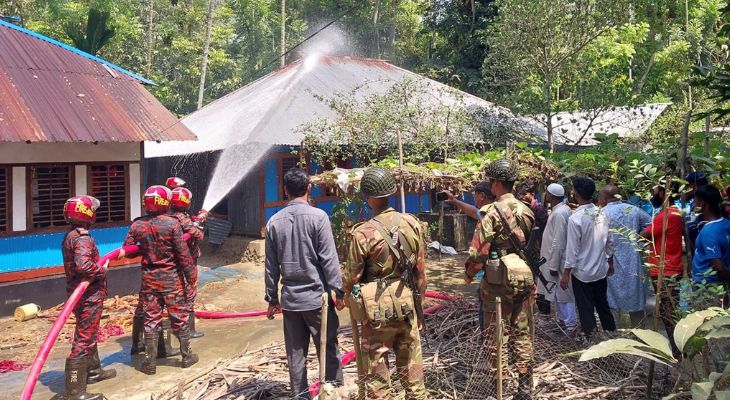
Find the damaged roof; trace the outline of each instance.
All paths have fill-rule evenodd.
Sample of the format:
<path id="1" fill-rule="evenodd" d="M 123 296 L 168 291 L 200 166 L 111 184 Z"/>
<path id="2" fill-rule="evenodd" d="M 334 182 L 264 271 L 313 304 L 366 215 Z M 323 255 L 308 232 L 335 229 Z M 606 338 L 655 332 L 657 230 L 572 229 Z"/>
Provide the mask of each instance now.
<path id="1" fill-rule="evenodd" d="M 424 105 L 442 104 L 448 106 L 458 106 L 477 113 L 484 118 L 483 124 L 487 126 L 503 125 L 525 132 L 539 131 L 538 125 L 524 118 L 518 118 L 507 109 L 391 64 L 383 60 L 348 56 L 313 55 L 294 62 L 243 87 L 211 103 L 183 118 L 182 122 L 198 136 L 199 141 L 184 143 L 169 142 L 163 143 L 145 142 L 145 158 L 182 155 L 223 149 L 236 145 L 255 142 L 276 145 L 299 145 L 305 134 L 299 129 L 303 124 L 319 119 L 334 120 L 337 116 L 328 103 L 335 95 L 356 92 L 359 98 L 385 93 L 396 84 L 408 78 L 418 83 L 415 97 Z"/>
<path id="2" fill-rule="evenodd" d="M 104 60 L 32 31 L 0 20 L 0 142 L 129 142 L 183 140 L 196 140 L 195 135 L 145 89 L 144 84 L 153 84 L 149 80 Z"/>

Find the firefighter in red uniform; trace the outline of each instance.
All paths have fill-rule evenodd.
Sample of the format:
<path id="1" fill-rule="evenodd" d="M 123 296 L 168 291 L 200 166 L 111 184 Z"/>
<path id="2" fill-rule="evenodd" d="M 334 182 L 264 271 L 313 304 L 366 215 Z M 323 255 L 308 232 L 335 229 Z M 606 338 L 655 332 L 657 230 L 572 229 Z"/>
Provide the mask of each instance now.
<path id="1" fill-rule="evenodd" d="M 183 290 L 183 281 L 193 281 L 194 267 L 189 249 L 183 238 L 182 227 L 178 221 L 167 213 L 170 207 L 171 191 L 166 187 L 157 185 L 149 187 L 145 192 L 143 202 L 147 215 L 134 221 L 125 240 L 125 246 L 138 243 L 142 260 L 142 279 L 140 298 L 144 315 L 144 334 L 145 358 L 140 368 L 142 372 L 152 375 L 156 373 L 156 363 L 159 335 L 161 331 L 163 318 L 163 310 L 167 309 L 172 325 L 172 331 L 179 340 L 182 357 L 182 367 L 187 368 L 197 363 L 198 357 L 191 351 L 187 307 Z M 123 251 L 119 257 L 125 257 Z"/>
<path id="2" fill-rule="evenodd" d="M 199 242 L 203 240 L 204 236 L 204 232 L 200 225 L 193 220 L 187 212 L 191 205 L 192 197 L 191 191 L 183 187 L 177 187 L 172 190 L 171 211 L 171 215 L 177 219 L 181 224 L 183 228 L 183 232 L 190 234 L 188 245 L 192 256 L 194 268 L 193 280 L 184 282 L 184 289 L 186 300 L 188 307 L 191 338 L 198 338 L 205 335 L 201 332 L 196 331 L 195 326 L 194 302 L 197 292 L 197 282 L 198 278 L 197 265 L 197 261 L 200 255 Z M 172 179 L 171 177 L 168 182 Z"/>
<path id="3" fill-rule="evenodd" d="M 107 280 L 106 276 L 108 261 L 103 265 L 98 265 L 99 256 L 98 249 L 88 231 L 91 224 L 95 222 L 96 211 L 100 203 L 96 198 L 89 196 L 79 196 L 68 199 L 64 206 L 64 217 L 71 226 L 71 230 L 65 235 L 62 244 L 62 249 L 67 286 L 69 296 L 82 281 L 88 281 L 89 285 L 74 309 L 76 323 L 74 337 L 70 354 L 66 361 L 65 370 L 65 398 L 71 400 L 91 400 L 102 399 L 103 395 L 86 393 L 86 385 L 115 377 L 117 372 L 113 369 L 102 370 L 97 347 L 97 337 L 105 299 L 107 294 Z"/>

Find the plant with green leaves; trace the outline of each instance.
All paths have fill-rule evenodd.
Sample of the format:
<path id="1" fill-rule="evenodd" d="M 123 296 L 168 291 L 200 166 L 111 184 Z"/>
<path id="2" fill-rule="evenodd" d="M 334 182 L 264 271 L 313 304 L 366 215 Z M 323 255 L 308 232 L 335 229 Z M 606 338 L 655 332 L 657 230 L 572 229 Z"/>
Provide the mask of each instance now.
<path id="1" fill-rule="evenodd" d="M 730 363 L 723 367 L 720 372 L 707 370 L 702 374 L 696 374 L 692 361 L 697 355 L 708 351 L 708 341 L 714 340 L 725 341 L 730 337 L 730 311 L 720 308 L 713 307 L 687 315 L 677 323 L 674 332 L 674 341 L 688 362 L 682 364 L 673 356 L 668 339 L 655 331 L 640 329 L 632 329 L 628 332 L 638 339 L 625 338 L 611 339 L 597 344 L 583 351 L 571 354 L 580 356 L 580 361 L 587 361 L 616 354 L 626 354 L 640 357 L 675 368 L 680 368 L 680 378 L 685 376 L 689 381 L 689 391 L 676 394 L 666 398 L 672 398 L 679 394 L 692 394 L 694 400 L 703 400 L 710 399 L 713 394 L 718 399 L 730 399 Z M 685 367 L 688 371 L 681 370 Z"/>

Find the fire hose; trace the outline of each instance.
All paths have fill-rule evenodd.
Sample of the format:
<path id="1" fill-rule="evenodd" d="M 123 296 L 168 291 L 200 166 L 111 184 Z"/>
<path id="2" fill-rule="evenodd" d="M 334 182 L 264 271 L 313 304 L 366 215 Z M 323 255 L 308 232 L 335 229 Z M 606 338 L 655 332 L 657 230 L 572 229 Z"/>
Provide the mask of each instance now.
<path id="1" fill-rule="evenodd" d="M 49 333 L 41 346 L 37 355 L 30 369 L 29 374 L 25 382 L 21 398 L 23 400 L 30 400 L 41 371 L 48 356 L 70 314 L 80 300 L 83 294 L 89 285 L 89 281 L 82 281 L 76 288 L 69 297 L 61 311 L 53 324 Z M 121 249 L 123 250 L 127 256 L 136 254 L 139 250 L 139 246 L 135 245 L 121 247 L 110 252 L 99 259 L 97 265 L 101 267 L 107 262 L 117 258 Z M 186 242 L 190 238 L 190 234 L 184 234 L 183 237 Z"/>
<path id="2" fill-rule="evenodd" d="M 73 310 L 80 300 L 83 294 L 89 285 L 89 281 L 84 281 L 79 284 L 66 301 L 63 308 L 54 322 L 31 367 L 22 392 L 21 400 L 31 400 L 32 394 L 46 360 L 64 325 Z M 227 318 L 241 318 L 261 316 L 265 316 L 268 311 L 236 312 L 217 312 L 197 311 L 195 317 L 212 319 Z M 99 259 L 97 266 L 103 266 L 106 262 L 117 258 L 121 249 L 128 256 L 135 255 L 139 250 L 139 245 L 122 246 L 110 252 Z M 452 296 L 437 292 L 425 292 L 424 297 L 452 301 L 456 298 Z M 341 360 L 343 366 L 348 364 L 356 358 L 353 350 L 344 355 Z M 318 394 L 321 381 L 317 380 L 308 388 L 313 397 Z M 424 310 L 424 314 L 431 314 L 441 309 L 444 305 L 435 305 Z M 188 233 L 183 236 L 186 241 L 191 237 Z"/>

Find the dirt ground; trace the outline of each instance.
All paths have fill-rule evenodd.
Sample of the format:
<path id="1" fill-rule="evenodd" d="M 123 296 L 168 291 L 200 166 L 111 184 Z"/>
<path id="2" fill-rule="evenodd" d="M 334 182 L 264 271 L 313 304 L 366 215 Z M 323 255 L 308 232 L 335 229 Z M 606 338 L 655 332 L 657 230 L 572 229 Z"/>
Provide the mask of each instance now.
<path id="1" fill-rule="evenodd" d="M 103 366 L 117 369 L 118 376 L 114 379 L 90 386 L 90 392 L 103 392 L 108 399 L 147 399 L 176 385 L 180 379 L 193 377 L 208 371 L 221 360 L 227 359 L 244 351 L 262 348 L 266 344 L 283 340 L 283 331 L 280 317 L 272 321 L 262 318 L 218 320 L 198 320 L 198 328 L 206 334 L 204 338 L 194 340 L 191 345 L 201 360 L 197 365 L 185 370 L 179 368 L 179 357 L 159 362 L 157 375 L 148 377 L 135 369 L 141 361 L 141 357 L 129 355 L 131 341 L 128 326 L 123 336 L 112 336 L 98 346 Z M 250 240 L 231 236 L 222 247 L 215 248 L 206 244 L 203 249 L 204 254 L 199 261 L 201 286 L 198 298 L 200 308 L 223 311 L 252 311 L 265 309 L 262 253 L 257 255 L 260 246 L 248 246 Z M 31 363 L 42 341 L 50 328 L 53 318 L 41 318 L 19 323 L 10 318 L 0 319 L 0 359 L 8 359 L 23 363 Z M 69 351 L 73 325 L 67 324 L 48 358 L 34 393 L 33 399 L 47 399 L 63 392 L 63 376 L 64 361 Z M 435 254 L 428 259 L 429 289 L 453 293 L 474 293 L 476 285 L 468 287 L 463 284 L 463 256 L 451 257 L 444 256 L 440 261 Z M 0 399 L 19 398 L 28 370 L 0 374 Z M 348 320 L 346 314 L 342 314 L 340 320 L 345 325 Z"/>

